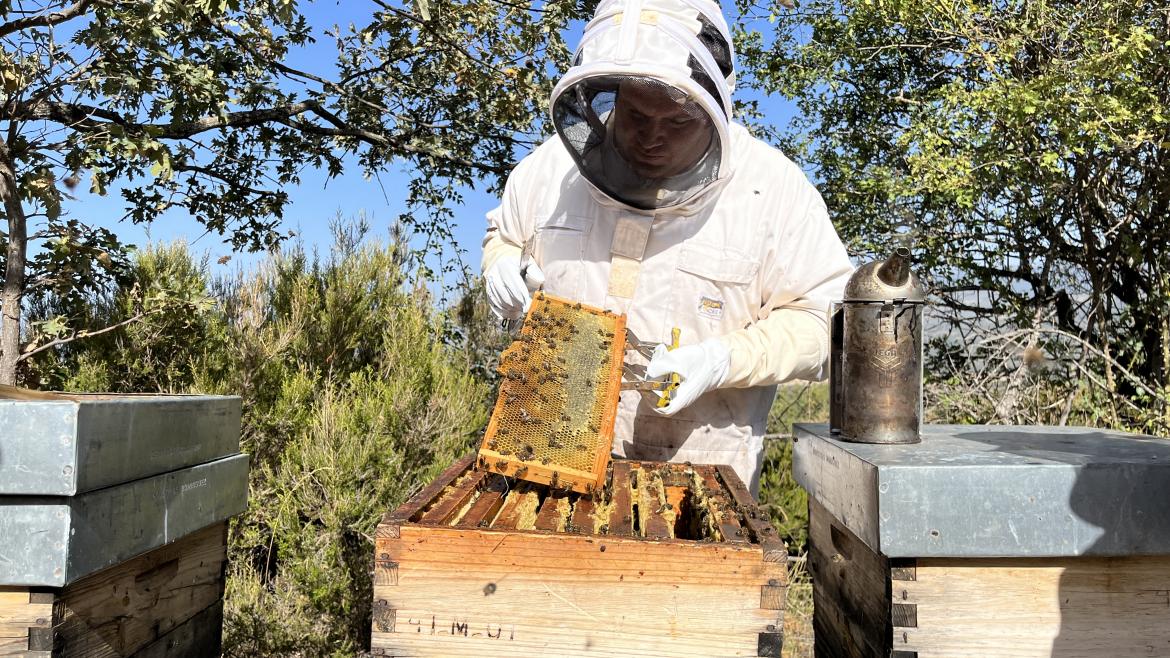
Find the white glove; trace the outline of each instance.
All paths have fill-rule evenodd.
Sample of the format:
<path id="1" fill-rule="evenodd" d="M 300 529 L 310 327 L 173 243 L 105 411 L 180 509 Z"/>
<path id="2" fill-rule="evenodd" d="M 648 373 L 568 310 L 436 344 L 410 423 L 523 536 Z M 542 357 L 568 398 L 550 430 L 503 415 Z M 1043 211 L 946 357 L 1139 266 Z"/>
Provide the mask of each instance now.
<path id="1" fill-rule="evenodd" d="M 721 387 L 728 373 L 730 362 L 730 350 L 719 339 L 708 339 L 698 344 L 667 350 L 665 345 L 656 346 L 645 373 L 648 378 L 657 378 L 673 373 L 678 373 L 681 377 L 681 383 L 673 393 L 669 405 L 654 410 L 665 415 L 672 415 L 689 405 L 706 392 Z"/>
<path id="2" fill-rule="evenodd" d="M 485 288 L 491 310 L 500 320 L 514 320 L 523 316 L 529 308 L 532 292 L 544 285 L 545 277 L 541 269 L 533 262 L 527 262 L 522 268 L 521 260 L 511 256 L 503 256 L 496 261 L 485 274 Z"/>

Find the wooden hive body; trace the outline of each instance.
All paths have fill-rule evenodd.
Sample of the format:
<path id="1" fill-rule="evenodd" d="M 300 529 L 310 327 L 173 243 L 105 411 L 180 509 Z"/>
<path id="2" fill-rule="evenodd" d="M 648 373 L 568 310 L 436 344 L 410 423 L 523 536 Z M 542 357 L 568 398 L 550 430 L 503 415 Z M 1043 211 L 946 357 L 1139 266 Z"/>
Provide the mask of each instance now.
<path id="1" fill-rule="evenodd" d="M 1170 487 L 1170 441 L 1091 428 L 926 425 L 921 445 L 868 445 L 840 441 L 823 425 L 797 425 L 793 472 L 809 493 L 810 523 L 808 563 L 813 580 L 815 651 L 818 657 L 964 658 L 972 656 L 1091 658 L 1102 656 L 1170 656 Z"/>
<path id="2" fill-rule="evenodd" d="M 810 500 L 810 549 L 807 560 L 814 579 L 814 609 L 815 654 L 819 658 L 866 658 L 885 655 L 891 658 L 967 658 L 974 656 L 1093 658 L 1108 656 L 1170 656 L 1170 556 L 1030 558 L 891 558 L 871 550 L 814 500 Z"/>
<path id="3" fill-rule="evenodd" d="M 62 588 L 0 586 L 0 656 L 20 656 L 26 658 L 198 658 L 220 654 L 227 523 L 221 522 L 134 558 L 85 577 Z"/>
<path id="4" fill-rule="evenodd" d="M 380 523 L 376 536 L 372 645 L 375 656 L 604 656 L 609 657 L 780 656 L 787 550 L 757 510 L 747 490 L 729 468 L 643 462 L 614 461 L 604 491 L 592 496 L 557 491 L 474 469 L 474 456 L 467 456 Z"/>

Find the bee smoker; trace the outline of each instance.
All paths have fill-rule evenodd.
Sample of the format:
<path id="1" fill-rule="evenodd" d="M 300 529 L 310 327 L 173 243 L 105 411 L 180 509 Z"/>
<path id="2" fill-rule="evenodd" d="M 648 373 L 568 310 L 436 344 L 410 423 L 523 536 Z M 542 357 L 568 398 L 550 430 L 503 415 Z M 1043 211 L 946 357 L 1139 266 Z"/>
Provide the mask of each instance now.
<path id="1" fill-rule="evenodd" d="M 863 443 L 900 444 L 919 442 L 922 417 L 922 320 L 925 292 L 918 279 L 910 270 L 910 251 L 899 247 L 889 259 L 868 263 L 857 270 L 846 284 L 843 301 L 834 304 L 831 313 L 830 400 L 830 430 L 844 440 Z"/>

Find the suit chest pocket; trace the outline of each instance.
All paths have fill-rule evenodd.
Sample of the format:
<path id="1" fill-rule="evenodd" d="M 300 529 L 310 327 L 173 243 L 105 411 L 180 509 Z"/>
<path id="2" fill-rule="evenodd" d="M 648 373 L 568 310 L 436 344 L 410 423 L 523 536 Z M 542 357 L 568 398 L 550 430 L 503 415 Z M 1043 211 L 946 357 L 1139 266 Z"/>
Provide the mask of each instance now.
<path id="1" fill-rule="evenodd" d="M 736 249 L 701 243 L 688 243 L 681 249 L 674 281 L 674 307 L 676 315 L 718 334 L 738 329 L 755 319 L 758 303 L 753 303 L 752 296 L 760 266 L 759 260 Z"/>
<path id="2" fill-rule="evenodd" d="M 539 220 L 533 240 L 533 257 L 546 275 L 545 290 L 551 294 L 576 300 L 581 298 L 583 279 L 585 275 L 583 257 L 591 223 L 588 218 L 569 215 L 563 215 Z"/>

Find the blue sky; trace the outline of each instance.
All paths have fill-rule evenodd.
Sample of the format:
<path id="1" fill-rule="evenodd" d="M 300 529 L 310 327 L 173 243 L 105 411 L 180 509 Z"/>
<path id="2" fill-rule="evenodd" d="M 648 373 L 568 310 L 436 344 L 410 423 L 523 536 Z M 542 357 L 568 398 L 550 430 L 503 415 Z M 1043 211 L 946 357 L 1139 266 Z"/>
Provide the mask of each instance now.
<path id="1" fill-rule="evenodd" d="M 365 179 L 358 165 L 352 162 L 341 176 L 331 179 L 322 171 L 307 169 L 302 173 L 302 184 L 288 191 L 291 202 L 285 210 L 284 229 L 295 231 L 308 246 L 326 251 L 330 242 L 329 221 L 336 216 L 351 217 L 364 214 L 370 222 L 375 236 L 384 236 L 397 216 L 405 210 L 405 185 L 410 176 L 403 170 L 384 171 L 376 178 Z M 149 242 L 187 241 L 197 253 L 207 252 L 214 273 L 222 273 L 253 264 L 263 256 L 236 252 L 217 235 L 207 234 L 194 218 L 180 212 L 172 212 L 149 226 L 137 226 L 120 219 L 126 211 L 116 186 L 104 197 L 91 194 L 82 185 L 77 188 L 76 199 L 65 204 L 64 210 L 84 221 L 108 228 L 125 241 L 142 247 Z M 330 76 L 335 54 L 332 38 L 324 36 L 324 31 L 335 24 L 365 25 L 373 10 L 371 4 L 363 0 L 326 0 L 325 2 L 299 3 L 318 37 L 319 43 L 291 54 L 289 62 L 294 67 Z M 495 206 L 497 199 L 480 189 L 464 190 L 464 204 L 456 210 L 455 240 L 465 252 L 465 261 L 477 271 L 486 212 Z M 760 97 L 762 107 L 773 124 L 782 125 L 793 115 L 794 105 L 782 98 Z M 581 26 L 577 26 L 566 37 L 574 47 L 579 40 Z M 219 258 L 230 257 L 226 265 L 217 264 Z"/>

